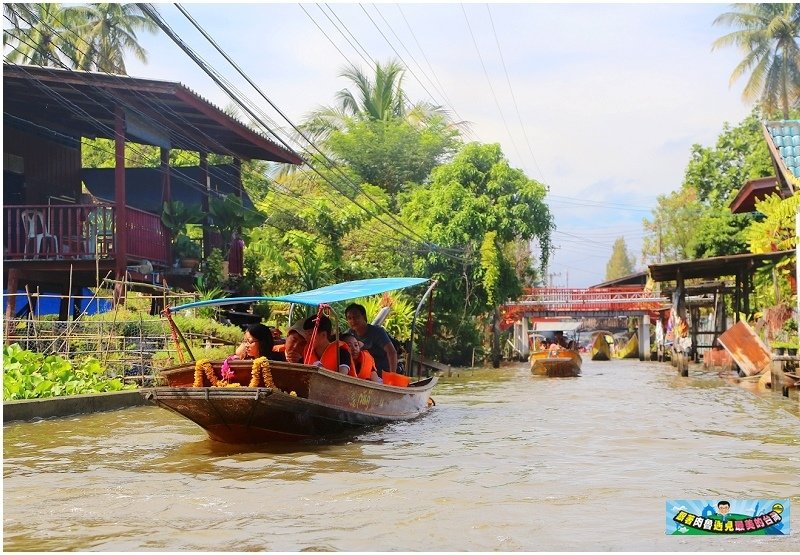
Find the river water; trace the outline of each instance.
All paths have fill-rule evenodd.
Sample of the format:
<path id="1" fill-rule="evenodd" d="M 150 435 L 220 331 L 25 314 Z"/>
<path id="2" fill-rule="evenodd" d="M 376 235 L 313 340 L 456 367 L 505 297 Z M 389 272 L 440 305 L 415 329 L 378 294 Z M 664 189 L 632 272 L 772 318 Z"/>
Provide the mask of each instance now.
<path id="1" fill-rule="evenodd" d="M 758 396 L 693 367 L 689 378 L 681 378 L 669 364 L 626 361 L 585 362 L 581 378 L 553 379 L 532 376 L 525 362 L 494 370 L 468 370 L 442 379 L 433 392 L 437 407 L 415 422 L 388 425 L 343 442 L 250 448 L 228 446 L 210 441 L 199 427 L 157 407 L 139 407 L 108 413 L 4 426 L 3 509 L 5 551 L 102 551 L 548 551 L 667 550 L 800 551 L 800 418 L 797 402 L 770 393 Z M 790 498 L 792 535 L 751 537 L 673 536 L 665 535 L 665 501 L 669 499 L 722 499 Z"/>

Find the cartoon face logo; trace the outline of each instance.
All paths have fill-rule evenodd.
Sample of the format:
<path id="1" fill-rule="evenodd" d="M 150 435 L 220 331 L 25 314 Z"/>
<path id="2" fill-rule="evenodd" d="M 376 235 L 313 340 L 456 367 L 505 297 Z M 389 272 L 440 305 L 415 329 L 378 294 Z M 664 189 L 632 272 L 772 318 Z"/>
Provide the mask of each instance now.
<path id="1" fill-rule="evenodd" d="M 780 503 L 775 503 L 772 508 L 776 513 L 780 514 L 783 512 L 784 508 L 782 504 Z"/>

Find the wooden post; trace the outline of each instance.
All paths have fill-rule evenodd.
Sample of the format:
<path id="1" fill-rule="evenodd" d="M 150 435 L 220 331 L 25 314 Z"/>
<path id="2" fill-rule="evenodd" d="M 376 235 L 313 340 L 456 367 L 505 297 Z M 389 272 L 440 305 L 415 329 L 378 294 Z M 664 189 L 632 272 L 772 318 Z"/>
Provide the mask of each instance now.
<path id="1" fill-rule="evenodd" d="M 204 223 L 202 231 L 203 257 L 207 257 L 210 252 L 209 219 L 210 182 L 210 178 L 208 164 L 208 156 L 206 152 L 199 152 L 200 158 L 201 178 L 203 181 L 203 191 L 201 204 L 204 215 Z"/>
<path id="2" fill-rule="evenodd" d="M 162 203 L 171 201 L 171 178 L 169 162 L 170 151 L 168 148 L 160 147 L 160 165 L 162 173 Z"/>
<path id="3" fill-rule="evenodd" d="M 115 110 L 115 209 L 115 243 L 114 247 L 115 271 L 118 279 L 122 279 L 126 270 L 127 248 L 127 223 L 126 200 L 125 167 L 125 115 L 122 107 L 117 106 Z"/>
<path id="4" fill-rule="evenodd" d="M 8 275 L 7 287 L 8 295 L 8 300 L 5 317 L 5 340 L 6 344 L 9 344 L 12 336 L 12 332 L 14 327 L 11 323 L 16 313 L 16 296 L 19 285 L 19 273 L 17 268 L 8 268 Z"/>

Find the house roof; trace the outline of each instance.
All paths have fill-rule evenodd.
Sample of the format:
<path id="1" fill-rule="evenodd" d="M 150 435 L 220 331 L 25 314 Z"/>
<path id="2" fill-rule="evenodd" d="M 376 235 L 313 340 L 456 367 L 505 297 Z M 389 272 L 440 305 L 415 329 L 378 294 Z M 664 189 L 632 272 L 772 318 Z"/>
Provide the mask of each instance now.
<path id="1" fill-rule="evenodd" d="M 632 286 L 645 285 L 647 281 L 647 271 L 640 271 L 612 280 L 611 280 L 590 286 L 589 289 L 615 287 L 626 286 L 630 285 Z"/>
<path id="2" fill-rule="evenodd" d="M 304 162 L 297 154 L 249 128 L 179 83 L 144 79 L 125 76 L 3 63 L 3 104 L 4 120 L 13 119 L 69 137 L 114 138 L 115 108 L 122 108 L 126 116 L 126 138 L 138 143 L 233 156 L 240 159 L 254 159 L 297 164 Z"/>
<path id="3" fill-rule="evenodd" d="M 727 276 L 734 276 L 741 272 L 751 272 L 757 267 L 766 262 L 776 262 L 784 257 L 795 254 L 793 250 L 756 254 L 744 254 L 723 256 L 701 259 L 649 265 L 650 274 L 653 280 L 657 282 L 671 281 L 676 280 L 679 274 L 685 279 L 701 278 L 712 279 Z"/>
<path id="4" fill-rule="evenodd" d="M 730 203 L 729 207 L 732 213 L 748 213 L 755 211 L 755 201 L 763 199 L 772 193 L 780 193 L 779 184 L 777 178 L 773 176 L 748 181 L 738 192 L 734 199 Z"/>
<path id="5" fill-rule="evenodd" d="M 791 193 L 797 188 L 792 184 L 790 178 L 800 178 L 800 120 L 781 120 L 779 121 L 767 122 L 763 123 L 763 130 L 781 190 Z"/>

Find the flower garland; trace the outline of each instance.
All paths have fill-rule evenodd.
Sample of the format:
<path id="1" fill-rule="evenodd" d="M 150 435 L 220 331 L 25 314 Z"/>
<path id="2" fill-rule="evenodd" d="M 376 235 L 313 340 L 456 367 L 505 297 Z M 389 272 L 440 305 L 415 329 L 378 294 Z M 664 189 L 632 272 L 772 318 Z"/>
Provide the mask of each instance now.
<path id="1" fill-rule="evenodd" d="M 229 383 L 226 379 L 218 380 L 215 375 L 213 367 L 209 360 L 205 359 L 201 359 L 196 362 L 195 367 L 194 380 L 193 387 L 204 387 L 204 382 L 203 377 L 205 376 L 212 387 L 238 387 L 242 386 L 238 382 Z M 223 365 L 223 376 L 228 379 L 232 378 L 234 373 L 229 366 L 229 361 L 227 358 Z"/>
<path id="2" fill-rule="evenodd" d="M 253 361 L 251 376 L 251 380 L 248 387 L 257 387 L 261 384 L 265 387 L 274 388 L 274 384 L 271 373 L 269 360 L 265 357 L 259 357 Z"/>

